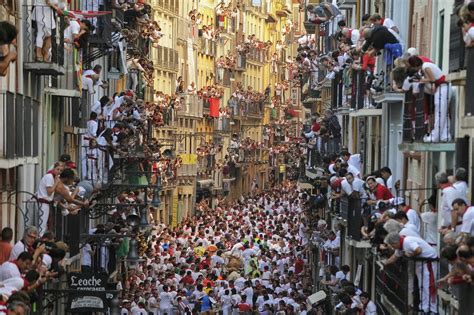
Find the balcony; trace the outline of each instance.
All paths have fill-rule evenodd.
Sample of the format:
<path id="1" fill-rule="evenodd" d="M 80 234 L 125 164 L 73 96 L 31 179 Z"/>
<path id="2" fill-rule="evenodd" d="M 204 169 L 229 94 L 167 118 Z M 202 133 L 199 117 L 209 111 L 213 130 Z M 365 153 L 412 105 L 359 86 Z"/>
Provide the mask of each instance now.
<path id="1" fill-rule="evenodd" d="M 392 314 L 396 313 L 403 314 L 409 314 L 410 309 L 414 304 L 414 292 L 413 283 L 415 279 L 414 274 L 414 261 L 402 258 L 394 264 L 383 267 L 377 262 L 375 265 L 375 273 L 376 277 L 375 282 L 375 290 L 376 294 L 375 303 L 382 314 Z"/>
<path id="2" fill-rule="evenodd" d="M 38 146 L 40 141 L 39 132 L 39 113 L 40 103 L 30 97 L 24 96 L 20 94 L 14 94 L 10 92 L 0 92 L 0 120 L 4 122 L 1 131 L 0 158 L 10 160 L 29 157 L 38 157 Z"/>
<path id="3" fill-rule="evenodd" d="M 236 23 L 236 19 L 233 19 L 235 18 L 225 16 L 222 22 L 219 20 L 219 16 L 216 16 L 216 28 L 220 28 L 221 29 L 221 33 L 225 35 L 226 34 L 232 35 L 236 31 L 237 27 Z"/>
<path id="4" fill-rule="evenodd" d="M 54 76 L 63 75 L 65 70 L 63 66 L 64 60 L 64 35 L 65 24 L 63 18 L 59 19 L 54 16 L 53 9 L 46 5 L 23 5 L 23 29 L 24 33 L 23 37 L 23 55 L 24 69 L 27 71 L 37 75 L 50 75 Z M 48 43 L 50 42 L 51 47 L 46 57 L 39 52 L 42 50 L 36 47 L 45 47 Z M 52 32 L 56 35 L 50 36 L 43 40 L 43 34 L 51 34 Z M 31 26 L 34 22 L 36 27 Z"/>
<path id="5" fill-rule="evenodd" d="M 216 132 L 229 133 L 230 131 L 230 120 L 229 118 L 219 117 L 214 123 L 214 131 Z"/>
<path id="6" fill-rule="evenodd" d="M 429 108 L 434 108 L 434 98 L 421 94 L 415 95 L 407 91 L 403 111 L 403 143 L 399 145 L 399 149 L 405 151 L 455 151 L 455 145 L 454 140 L 455 112 L 453 107 L 450 112 L 448 108 L 443 112 L 431 113 Z M 427 139 L 423 139 L 431 128 L 431 136 Z M 439 116 L 439 123 L 434 122 Z M 449 105 L 449 100 L 443 100 Z M 443 88 L 442 84 L 439 88 Z"/>
<path id="7" fill-rule="evenodd" d="M 154 62 L 155 67 L 162 68 L 173 72 L 177 72 L 179 67 L 179 56 L 177 50 L 162 46 L 160 46 L 152 51 L 152 58 Z"/>
<path id="8" fill-rule="evenodd" d="M 246 69 L 246 56 L 244 55 L 238 54 L 237 56 L 236 67 L 236 71 L 245 71 Z"/>
<path id="9" fill-rule="evenodd" d="M 392 103 L 403 102 L 405 99 L 405 94 L 394 89 L 394 85 L 400 85 L 401 83 L 396 81 L 391 77 L 396 77 L 395 72 L 391 74 L 395 67 L 394 64 L 395 60 L 392 56 L 388 56 L 386 50 L 383 50 L 381 55 L 377 57 L 377 68 L 382 70 L 377 74 L 376 73 L 376 78 L 372 84 L 372 89 L 376 91 L 372 95 L 373 100 L 377 103 Z"/>
<path id="10" fill-rule="evenodd" d="M 168 11 L 176 15 L 180 14 L 179 13 L 179 0 L 158 0 L 154 2 L 156 3 L 158 8 Z"/>
<path id="11" fill-rule="evenodd" d="M 266 59 L 265 51 L 260 49 L 252 48 L 248 54 L 247 55 L 247 61 L 262 64 L 266 62 L 265 57 Z"/>
<path id="12" fill-rule="evenodd" d="M 208 39 L 200 38 L 200 50 L 199 52 L 205 55 L 215 57 L 216 53 L 216 42 L 212 40 Z"/>
<path id="13" fill-rule="evenodd" d="M 216 71 L 217 75 L 216 79 L 217 83 L 226 87 L 230 87 L 231 83 L 231 82 L 234 78 L 234 73 L 229 69 L 222 68 L 216 67 Z"/>
<path id="14" fill-rule="evenodd" d="M 198 96 L 194 94 L 187 94 L 183 96 L 184 100 L 184 101 L 181 108 L 177 111 L 177 115 L 184 116 L 200 118 L 203 117 L 203 102 L 199 100 Z"/>

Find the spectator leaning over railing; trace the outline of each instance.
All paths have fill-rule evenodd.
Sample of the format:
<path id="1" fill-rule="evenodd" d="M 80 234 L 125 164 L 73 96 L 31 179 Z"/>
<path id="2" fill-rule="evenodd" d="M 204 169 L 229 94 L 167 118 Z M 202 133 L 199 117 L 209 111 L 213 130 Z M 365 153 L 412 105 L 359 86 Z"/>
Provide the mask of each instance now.
<path id="1" fill-rule="evenodd" d="M 458 198 L 453 201 L 452 206 L 452 212 L 456 214 L 456 216 L 460 219 L 462 223 L 461 228 L 459 232 L 466 235 L 474 236 L 474 207 L 468 205 L 466 201 L 462 198 Z"/>
<path id="2" fill-rule="evenodd" d="M 417 72 L 421 72 L 423 76 L 419 82 L 426 84 L 425 91 L 429 94 L 434 96 L 434 124 L 430 133 L 423 138 L 424 142 L 443 142 L 450 141 L 451 137 L 450 132 L 450 122 L 448 113 L 448 109 L 451 93 L 451 89 L 441 69 L 433 63 L 429 62 L 425 62 L 417 56 L 413 56 L 408 59 L 409 69 Z"/>
<path id="3" fill-rule="evenodd" d="M 454 231 L 458 232 L 461 226 L 456 216 L 452 212 L 452 205 L 453 201 L 459 198 L 462 198 L 462 196 L 458 190 L 449 182 L 447 174 L 444 172 L 439 172 L 435 174 L 435 178 L 437 186 L 442 192 L 441 209 L 440 207 L 441 216 L 443 220 L 441 227 L 441 233 L 445 234 L 450 231 Z"/>
<path id="4" fill-rule="evenodd" d="M 397 233 L 389 233 L 385 238 L 384 242 L 392 248 L 395 252 L 389 259 L 381 261 L 384 266 L 395 263 L 400 257 L 404 256 L 415 259 L 415 272 L 417 277 L 420 297 L 420 302 L 419 309 L 424 312 L 437 312 L 436 280 L 437 268 L 437 262 L 438 256 L 435 249 L 420 237 L 412 236 L 402 236 Z"/>

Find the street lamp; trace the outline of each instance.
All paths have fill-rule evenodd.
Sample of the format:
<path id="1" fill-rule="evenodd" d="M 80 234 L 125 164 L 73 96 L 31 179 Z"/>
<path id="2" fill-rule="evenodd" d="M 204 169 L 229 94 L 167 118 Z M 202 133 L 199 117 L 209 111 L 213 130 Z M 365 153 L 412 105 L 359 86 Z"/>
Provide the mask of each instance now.
<path id="1" fill-rule="evenodd" d="M 160 196 L 159 196 L 161 188 L 161 175 L 159 174 L 158 173 L 156 185 L 153 189 L 153 197 L 151 203 L 152 206 L 154 207 L 158 207 L 161 205 Z"/>
<path id="2" fill-rule="evenodd" d="M 126 219 L 126 222 L 132 229 L 133 230 L 140 225 L 140 217 L 137 212 L 136 208 L 132 208 L 131 212 L 129 214 Z"/>

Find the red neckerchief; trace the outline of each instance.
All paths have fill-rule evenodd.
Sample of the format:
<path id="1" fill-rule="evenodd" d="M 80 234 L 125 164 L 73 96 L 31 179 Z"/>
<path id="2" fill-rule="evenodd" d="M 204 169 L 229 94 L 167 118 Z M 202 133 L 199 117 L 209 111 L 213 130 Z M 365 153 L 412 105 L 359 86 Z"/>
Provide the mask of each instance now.
<path id="1" fill-rule="evenodd" d="M 436 285 L 434 273 L 431 260 L 430 262 L 429 260 L 427 263 L 427 268 L 429 272 L 429 289 L 430 297 L 432 301 L 436 301 L 437 296 L 436 294 L 437 290 Z"/>
<path id="2" fill-rule="evenodd" d="M 448 184 L 443 184 L 439 185 L 441 186 L 441 189 L 448 188 L 446 187 L 450 187 L 454 186 L 450 183 L 446 183 Z"/>
<path id="3" fill-rule="evenodd" d="M 412 208 L 408 205 L 407 205 L 401 210 L 406 213 Z"/>
<path id="4" fill-rule="evenodd" d="M 400 250 L 403 250 L 403 246 L 405 238 L 405 236 L 400 236 L 400 242 L 399 240 Z"/>

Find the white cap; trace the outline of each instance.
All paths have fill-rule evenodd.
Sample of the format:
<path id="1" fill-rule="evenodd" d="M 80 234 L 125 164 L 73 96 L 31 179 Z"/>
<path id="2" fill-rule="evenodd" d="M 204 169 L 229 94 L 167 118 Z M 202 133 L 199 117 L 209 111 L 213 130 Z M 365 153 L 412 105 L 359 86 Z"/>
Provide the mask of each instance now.
<path id="1" fill-rule="evenodd" d="M 318 222 L 318 226 L 322 226 L 327 225 L 326 221 L 322 219 L 321 218 Z"/>
<path id="2" fill-rule="evenodd" d="M 418 52 L 416 48 L 412 47 L 411 47 L 407 49 L 407 53 L 411 56 L 418 56 Z"/>
<path id="3" fill-rule="evenodd" d="M 52 262 L 52 258 L 51 256 L 47 254 L 43 254 L 43 256 L 42 261 L 45 266 L 49 269 L 51 266 Z"/>

